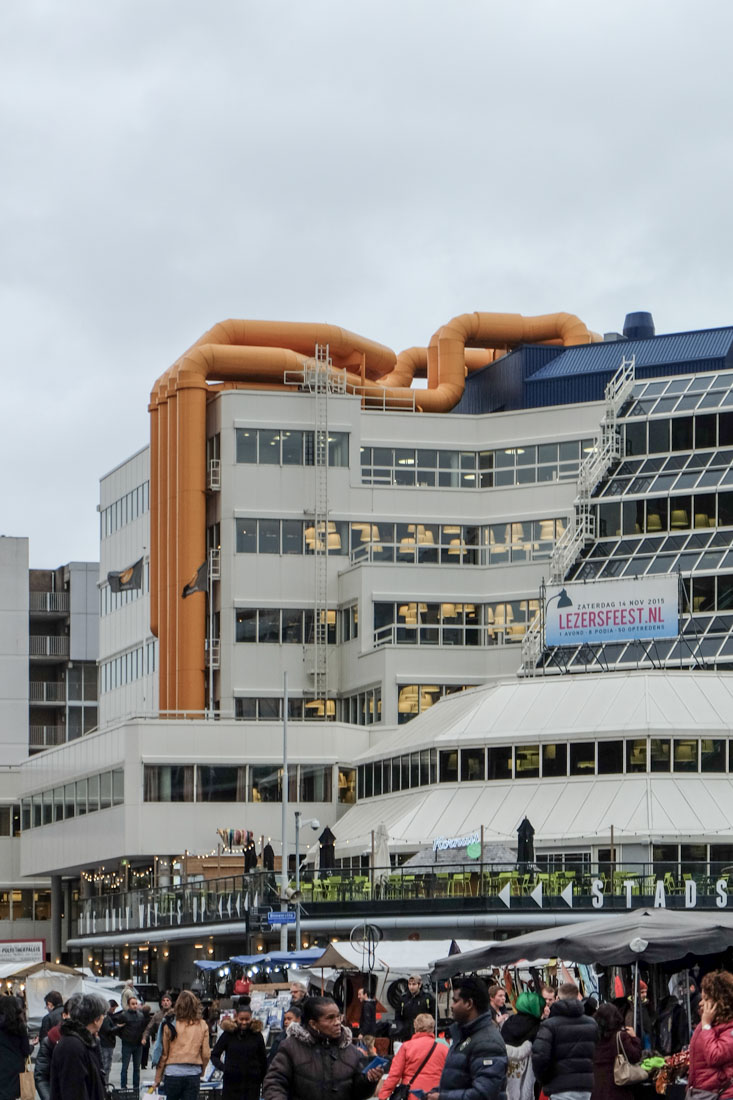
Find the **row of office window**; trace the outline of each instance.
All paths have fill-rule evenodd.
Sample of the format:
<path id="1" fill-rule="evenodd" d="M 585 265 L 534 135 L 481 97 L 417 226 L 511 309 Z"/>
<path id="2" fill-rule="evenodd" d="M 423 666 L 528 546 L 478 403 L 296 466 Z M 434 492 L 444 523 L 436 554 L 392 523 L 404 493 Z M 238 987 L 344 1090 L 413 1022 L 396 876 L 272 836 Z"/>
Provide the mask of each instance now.
<path id="1" fill-rule="evenodd" d="M 103 617 L 112 613 L 132 602 L 149 593 L 150 588 L 149 579 L 149 572 L 150 568 L 149 561 L 143 562 L 142 581 L 142 587 L 138 589 L 128 589 L 118 592 L 113 592 L 106 581 L 100 586 L 100 615 Z"/>
<path id="2" fill-rule="evenodd" d="M 675 496 L 654 497 L 601 503 L 598 507 L 598 537 L 610 537 L 643 533 L 658 534 L 683 530 L 714 528 L 718 526 L 733 526 L 733 490 L 716 492 L 699 492 Z"/>
<path id="3" fill-rule="evenodd" d="M 154 639 L 121 655 L 100 664 L 100 695 L 111 691 L 149 675 L 155 674 L 157 661 L 157 643 Z"/>
<path id="4" fill-rule="evenodd" d="M 733 743 L 723 739 L 671 738 L 636 738 L 616 741 L 597 741 L 506 746 L 483 746 L 440 750 L 426 749 L 358 766 L 358 798 L 365 798 L 438 782 L 455 783 L 460 782 L 644 773 L 724 773 L 733 771 Z"/>
<path id="5" fill-rule="evenodd" d="M 361 447 L 361 478 L 363 484 L 376 485 L 479 489 L 571 479 L 576 478 L 581 460 L 596 446 L 593 439 L 575 440 L 537 445 L 521 444 L 497 450 L 467 450 L 403 447 Z"/>
<path id="6" fill-rule="evenodd" d="M 316 525 L 310 521 L 277 519 L 236 518 L 235 551 L 244 554 L 301 555 L 324 551 L 331 555 L 349 556 L 353 562 L 425 563 L 459 565 L 504 565 L 509 563 L 548 559 L 565 526 L 565 518 L 555 518 L 506 522 L 482 526 L 453 523 L 396 523 L 379 520 L 329 521 Z"/>
<path id="7" fill-rule="evenodd" d="M 313 609 L 291 608 L 236 609 L 235 616 L 235 641 L 239 643 L 282 644 L 313 644 L 315 640 L 315 614 Z M 324 639 L 327 644 L 336 644 L 338 612 L 334 608 L 319 613 L 319 620 L 322 624 Z"/>
<path id="8" fill-rule="evenodd" d="M 100 538 L 103 539 L 109 536 L 139 517 L 149 510 L 149 481 L 146 481 L 100 511 Z"/>
<path id="9" fill-rule="evenodd" d="M 25 830 L 51 824 L 107 809 L 124 802 L 124 771 L 120 768 L 93 775 L 34 795 L 21 801 L 21 829 Z"/>
<path id="10" fill-rule="evenodd" d="M 358 725 L 371 725 L 382 721 L 382 701 L 381 686 L 377 686 L 337 698 L 317 699 L 289 696 L 288 701 L 288 718 L 297 721 L 318 720 L 337 721 Z M 235 718 L 239 720 L 256 721 L 277 721 L 282 719 L 282 697 L 263 697 L 237 696 L 235 700 Z"/>
<path id="11" fill-rule="evenodd" d="M 732 374 L 728 372 L 717 376 L 701 375 L 690 378 L 678 376 L 661 380 L 649 380 L 646 385 L 638 382 L 634 389 L 631 403 L 625 413 L 626 417 L 659 417 L 674 414 L 685 414 L 719 408 L 730 408 L 733 404 Z"/>
<path id="12" fill-rule="evenodd" d="M 536 598 L 483 604 L 458 602 L 429 603 L 420 601 L 402 602 L 374 602 L 374 645 L 484 646 L 519 643 L 539 610 L 539 602 Z"/>
<path id="13" fill-rule="evenodd" d="M 252 803 L 281 801 L 283 772 L 282 764 L 273 763 L 258 765 L 144 765 L 143 778 L 144 802 L 189 802 L 208 803 L 213 802 Z M 309 765 L 288 765 L 288 800 L 292 802 L 332 802 L 334 785 L 333 766 Z M 337 789 L 338 802 L 354 802 L 355 778 L 354 769 L 338 768 Z"/>
<path id="14" fill-rule="evenodd" d="M 43 890 L 21 889 L 0 889 L 0 920 L 14 921 L 25 920 L 34 920 L 39 921 L 51 919 L 51 890 Z"/>
<path id="15" fill-rule="evenodd" d="M 283 466 L 314 466 L 316 457 L 316 441 L 314 430 L 236 428 L 236 463 L 241 464 L 253 464 Z M 328 451 L 328 465 L 334 467 L 349 467 L 349 436 L 347 432 L 329 431 L 327 439 Z"/>

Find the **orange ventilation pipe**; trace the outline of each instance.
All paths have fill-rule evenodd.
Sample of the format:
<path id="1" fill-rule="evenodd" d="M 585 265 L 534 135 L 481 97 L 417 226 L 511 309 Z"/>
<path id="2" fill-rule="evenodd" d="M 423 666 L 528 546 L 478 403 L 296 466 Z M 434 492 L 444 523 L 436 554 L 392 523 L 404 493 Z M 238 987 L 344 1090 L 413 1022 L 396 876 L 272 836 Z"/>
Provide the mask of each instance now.
<path id="1" fill-rule="evenodd" d="M 302 370 L 303 360 L 314 356 L 316 345 L 328 345 L 335 377 L 346 378 L 348 391 L 389 407 L 432 412 L 449 412 L 462 397 L 466 373 L 480 369 L 522 343 L 583 344 L 601 340 L 576 317 L 565 313 L 529 318 L 514 314 L 470 313 L 455 318 L 436 332 L 427 348 L 410 348 L 396 356 L 391 349 L 334 325 L 230 320 L 217 324 L 205 334 L 156 382 L 151 394 L 150 580 L 151 630 L 159 639 L 159 707 L 161 712 L 203 712 L 205 705 L 205 599 L 197 593 L 183 601 L 182 591 L 206 558 L 206 403 L 208 394 L 225 388 L 290 389 L 296 384 L 284 375 Z M 427 374 L 427 389 L 412 389 L 413 377 Z"/>

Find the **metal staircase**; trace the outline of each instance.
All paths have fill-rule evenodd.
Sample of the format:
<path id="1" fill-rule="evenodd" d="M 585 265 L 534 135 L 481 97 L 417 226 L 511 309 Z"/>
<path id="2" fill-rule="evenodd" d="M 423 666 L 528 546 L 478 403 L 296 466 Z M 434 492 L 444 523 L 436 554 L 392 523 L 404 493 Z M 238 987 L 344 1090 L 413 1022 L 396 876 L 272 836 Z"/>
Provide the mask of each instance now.
<path id="1" fill-rule="evenodd" d="M 572 517 L 555 545 L 549 564 L 550 583 L 556 584 L 562 582 L 584 547 L 596 537 L 595 513 L 591 501 L 594 489 L 622 455 L 622 443 L 618 428 L 618 414 L 629 397 L 635 384 L 635 355 L 624 359 L 606 387 L 604 396 L 605 408 L 600 427 L 600 436 L 596 445 L 580 465 L 577 481 L 577 493 Z M 544 646 L 544 629 L 543 600 L 540 600 L 540 609 L 522 639 L 522 660 L 520 675 L 533 676 Z"/>

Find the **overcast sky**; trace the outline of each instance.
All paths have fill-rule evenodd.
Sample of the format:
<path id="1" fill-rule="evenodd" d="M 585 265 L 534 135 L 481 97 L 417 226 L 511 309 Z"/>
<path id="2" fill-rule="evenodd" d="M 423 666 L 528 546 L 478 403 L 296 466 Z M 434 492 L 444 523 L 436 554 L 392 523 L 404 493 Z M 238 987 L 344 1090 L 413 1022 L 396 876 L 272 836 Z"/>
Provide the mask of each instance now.
<path id="1" fill-rule="evenodd" d="M 64 0 L 4 0 L 0 6 L 2 339 L 2 534 L 30 536 L 32 566 L 98 558 L 98 478 L 148 441 L 147 402 L 154 380 L 212 323 L 231 316 L 333 322 L 399 349 L 426 342 L 440 324 L 465 311 L 573 312 L 599 332 L 621 329 L 626 311 L 649 309 L 660 333 L 733 323 L 731 71 L 733 8 L 729 0 L 304 0 Z"/>

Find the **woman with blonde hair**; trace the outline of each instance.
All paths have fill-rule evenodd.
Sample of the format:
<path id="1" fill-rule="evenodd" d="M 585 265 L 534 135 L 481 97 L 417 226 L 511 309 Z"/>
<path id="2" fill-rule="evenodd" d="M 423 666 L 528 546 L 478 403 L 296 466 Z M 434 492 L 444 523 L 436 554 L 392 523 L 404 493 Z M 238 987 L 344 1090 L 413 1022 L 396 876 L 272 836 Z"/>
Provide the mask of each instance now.
<path id="1" fill-rule="evenodd" d="M 435 1020 L 431 1014 L 421 1013 L 416 1016 L 414 1022 L 414 1033 L 411 1038 L 403 1042 L 393 1060 L 387 1076 L 378 1093 L 379 1100 L 387 1100 L 398 1086 L 407 1085 L 410 1090 L 422 1090 L 425 1094 L 438 1089 L 443 1068 L 449 1049 L 444 1043 L 438 1043 L 435 1037 Z"/>
<path id="2" fill-rule="evenodd" d="M 705 975 L 701 984 L 700 1021 L 692 1036 L 689 1049 L 690 1061 L 688 1096 L 693 1100 L 705 1100 L 704 1094 L 712 1094 L 725 1100 L 733 1096 L 733 1031 L 731 1027 L 733 1020 L 733 975 L 724 970 Z"/>
<path id="3" fill-rule="evenodd" d="M 163 1024 L 163 1052 L 157 1067 L 155 1080 L 156 1088 L 164 1078 L 166 1100 L 195 1100 L 200 1094 L 200 1079 L 210 1060 L 209 1027 L 202 1018 L 200 1002 L 192 992 L 185 990 L 176 998 L 174 1022 L 165 1017 Z"/>

